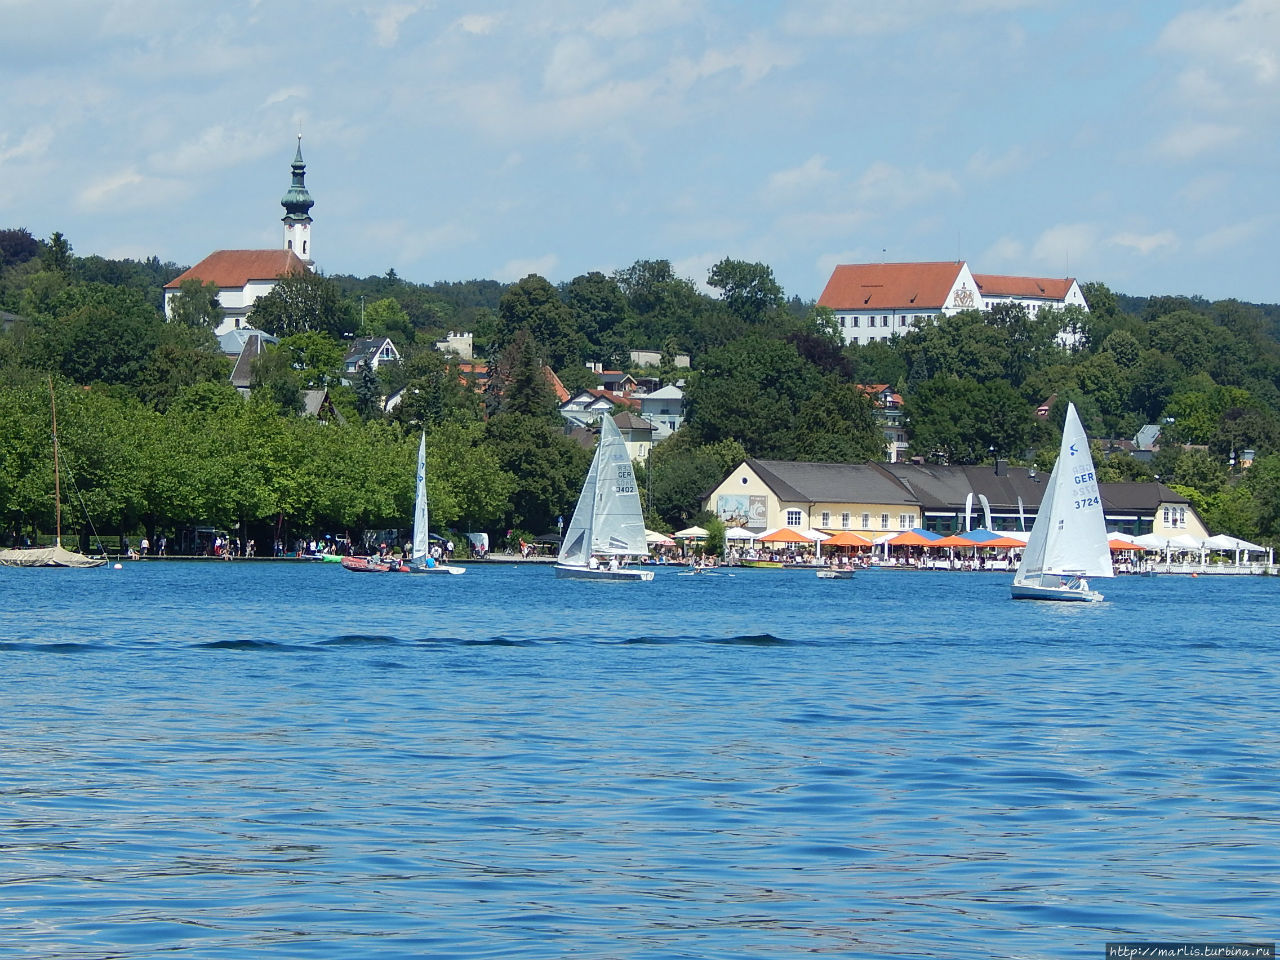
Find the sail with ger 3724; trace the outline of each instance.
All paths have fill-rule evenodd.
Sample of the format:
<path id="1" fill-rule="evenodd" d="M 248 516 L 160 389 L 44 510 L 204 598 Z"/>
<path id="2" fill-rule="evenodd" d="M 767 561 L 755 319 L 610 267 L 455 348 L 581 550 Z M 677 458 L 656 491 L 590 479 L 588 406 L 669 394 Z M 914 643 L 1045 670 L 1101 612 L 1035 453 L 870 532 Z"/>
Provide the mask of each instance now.
<path id="1" fill-rule="evenodd" d="M 1087 577 L 1113 577 L 1113 570 L 1100 493 L 1086 434 L 1073 404 L 1068 403 L 1060 450 L 1012 585 L 1012 599 L 1075 601 L 1099 601 L 1103 595 L 1089 587 Z"/>

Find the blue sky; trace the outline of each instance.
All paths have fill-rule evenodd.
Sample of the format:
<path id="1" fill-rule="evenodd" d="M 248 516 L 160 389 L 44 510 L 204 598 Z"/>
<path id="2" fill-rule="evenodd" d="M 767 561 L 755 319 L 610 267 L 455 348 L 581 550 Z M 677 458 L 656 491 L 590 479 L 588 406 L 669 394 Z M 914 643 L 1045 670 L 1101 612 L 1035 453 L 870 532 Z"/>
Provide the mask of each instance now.
<path id="1" fill-rule="evenodd" d="M 279 246 L 283 196 L 299 128 L 314 206 L 313 250 L 326 273 L 379 274 L 391 267 L 408 280 L 518 279 L 533 271 L 555 282 L 661 257 L 699 283 L 723 256 L 770 264 L 787 294 L 816 299 L 837 262 L 967 259 L 976 272 L 1079 277 L 1128 294 L 1178 293 L 1279 303 L 1280 4 L 1275 0 L 1166 0 L 1118 4 L 1108 0 L 646 0 L 614 3 L 559 0 L 177 3 L 170 0 L 0 0 L 0 227 L 25 226 L 40 238 L 61 229 L 79 255 L 149 256 L 191 265 L 213 249 Z"/>

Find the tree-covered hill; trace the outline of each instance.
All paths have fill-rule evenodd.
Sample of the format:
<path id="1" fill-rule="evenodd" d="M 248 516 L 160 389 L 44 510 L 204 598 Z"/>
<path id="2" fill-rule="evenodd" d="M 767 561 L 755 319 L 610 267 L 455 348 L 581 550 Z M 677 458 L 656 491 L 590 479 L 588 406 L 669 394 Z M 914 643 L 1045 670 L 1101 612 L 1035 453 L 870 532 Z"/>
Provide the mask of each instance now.
<path id="1" fill-rule="evenodd" d="M 79 257 L 60 233 L 42 241 L 19 228 L 0 231 L 0 427 L 0 505 L 8 531 L 48 529 L 48 471 L 41 431 L 51 377 L 76 429 L 66 439 L 103 525 L 121 531 L 199 523 L 307 529 L 395 526 L 406 517 L 413 435 L 425 428 L 435 460 L 433 509 L 442 522 L 495 532 L 542 532 L 572 508 L 588 456 L 565 432 L 542 368 L 550 367 L 570 390 L 597 385 L 589 363 L 684 385 L 686 427 L 657 447 L 640 472 L 652 526 L 683 525 L 699 513 L 699 497 L 743 456 L 852 462 L 881 456 L 885 442 L 866 384 L 887 385 L 904 398 L 910 455 L 961 464 L 999 458 L 1049 465 L 1064 404 L 1073 400 L 1098 446 L 1105 479 L 1159 477 L 1191 495 L 1210 526 L 1247 537 L 1280 538 L 1280 306 L 1180 296 L 1126 297 L 1097 282 L 1082 284 L 1090 310 L 1030 315 L 1014 305 L 942 318 L 888 341 L 846 346 L 830 312 L 783 292 L 768 265 L 725 258 L 700 283 L 677 274 L 668 260 L 642 260 L 610 274 L 591 272 L 556 285 L 535 274 L 508 285 L 489 280 L 412 282 L 391 271 L 371 277 L 309 275 L 282 279 L 249 320 L 282 340 L 255 361 L 248 399 L 228 387 L 229 364 L 210 333 L 217 316 L 209 289 L 184 286 L 173 322 L 162 316 L 161 287 L 183 269 L 172 263 Z M 402 353 L 402 362 L 345 375 L 342 364 L 356 337 L 389 335 Z M 486 386 L 476 369 L 432 346 L 448 332 L 472 334 L 476 356 L 492 373 Z M 1160 426 L 1162 448 L 1149 464 L 1118 451 L 1147 423 Z M 346 423 L 299 418 L 307 390 L 326 390 Z M 661 362 L 644 370 L 630 365 L 632 350 L 655 350 Z"/>

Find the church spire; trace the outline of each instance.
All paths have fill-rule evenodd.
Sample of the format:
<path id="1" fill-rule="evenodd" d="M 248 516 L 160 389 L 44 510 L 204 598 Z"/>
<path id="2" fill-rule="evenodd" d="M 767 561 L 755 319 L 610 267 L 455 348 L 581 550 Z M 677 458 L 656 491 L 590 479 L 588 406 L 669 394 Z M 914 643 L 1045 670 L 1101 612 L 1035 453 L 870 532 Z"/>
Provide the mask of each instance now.
<path id="1" fill-rule="evenodd" d="M 296 155 L 291 165 L 292 181 L 281 202 L 286 212 L 283 218 L 285 248 L 293 250 L 296 255 L 310 266 L 314 263 L 311 253 L 310 234 L 312 219 L 309 212 L 314 203 L 305 185 L 305 174 L 306 166 L 301 153 L 301 136 L 299 132 Z"/>

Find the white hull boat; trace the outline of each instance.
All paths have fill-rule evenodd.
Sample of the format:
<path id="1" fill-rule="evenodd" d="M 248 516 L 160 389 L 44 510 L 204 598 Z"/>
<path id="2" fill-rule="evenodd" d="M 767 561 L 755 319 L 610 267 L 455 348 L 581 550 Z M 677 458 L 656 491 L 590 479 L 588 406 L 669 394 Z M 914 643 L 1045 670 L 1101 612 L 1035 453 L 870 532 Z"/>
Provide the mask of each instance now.
<path id="1" fill-rule="evenodd" d="M 556 578 L 607 582 L 652 581 L 654 571 L 621 566 L 623 558 L 648 556 L 647 538 L 635 476 L 625 443 L 612 417 L 606 414 L 601 420 L 601 435 L 594 457 L 560 550 L 555 567 Z"/>
<path id="2" fill-rule="evenodd" d="M 1012 599 L 1089 602 L 1103 600 L 1102 594 L 1089 588 L 1088 577 L 1113 577 L 1113 569 L 1098 483 L 1086 435 L 1073 404 L 1068 404 L 1060 450 L 1011 588 Z"/>

